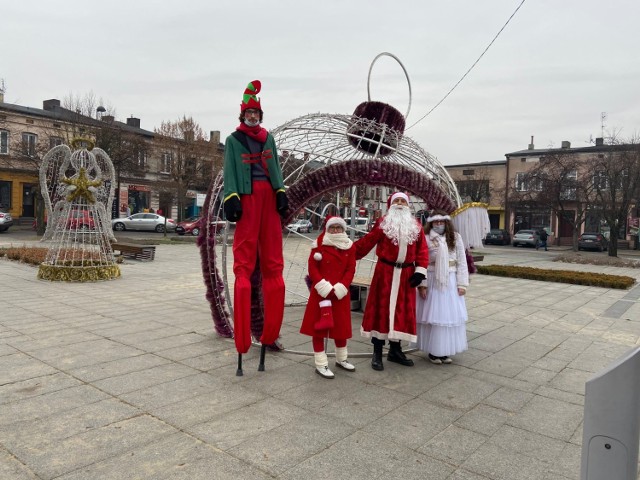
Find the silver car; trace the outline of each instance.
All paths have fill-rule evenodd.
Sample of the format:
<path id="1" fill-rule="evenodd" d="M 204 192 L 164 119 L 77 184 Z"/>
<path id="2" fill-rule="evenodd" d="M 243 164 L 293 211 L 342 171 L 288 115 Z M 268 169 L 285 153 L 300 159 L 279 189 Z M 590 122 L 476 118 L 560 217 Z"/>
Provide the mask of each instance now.
<path id="1" fill-rule="evenodd" d="M 152 213 L 138 213 L 128 217 L 113 219 L 112 222 L 112 226 L 115 231 L 135 230 L 146 231 L 155 231 L 161 233 L 165 231 L 165 219 L 166 221 L 166 227 L 167 231 L 175 231 L 177 224 L 173 219 L 166 219 L 162 216 Z"/>
<path id="2" fill-rule="evenodd" d="M 13 220 L 11 214 L 3 210 L 0 210 L 0 232 L 6 231 L 9 227 L 13 225 Z"/>
<path id="3" fill-rule="evenodd" d="M 513 237 L 512 242 L 512 246 L 516 247 L 520 245 L 534 247 L 538 246 L 539 240 L 539 235 L 537 231 L 533 230 L 519 230 Z"/>

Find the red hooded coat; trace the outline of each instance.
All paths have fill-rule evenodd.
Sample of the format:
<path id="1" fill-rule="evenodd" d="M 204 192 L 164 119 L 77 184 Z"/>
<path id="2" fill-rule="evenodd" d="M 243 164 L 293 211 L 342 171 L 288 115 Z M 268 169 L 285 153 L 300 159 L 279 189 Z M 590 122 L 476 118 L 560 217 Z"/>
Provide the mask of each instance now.
<path id="1" fill-rule="evenodd" d="M 342 250 L 332 246 L 322 245 L 323 233 L 318 238 L 311 251 L 308 262 L 308 270 L 312 285 L 300 332 L 305 335 L 327 337 L 327 331 L 316 331 L 314 327 L 315 323 L 320 317 L 319 301 L 326 300 L 320 296 L 315 288 L 316 284 L 323 279 L 332 284 L 342 283 L 348 290 L 354 277 L 356 265 L 355 254 L 355 245 L 347 250 Z M 352 337 L 351 318 L 351 305 L 349 293 L 338 301 L 333 290 L 326 299 L 331 300 L 334 325 L 332 329 L 328 329 L 328 337 L 334 339 L 348 339 Z M 317 261 L 318 253 L 321 259 Z"/>

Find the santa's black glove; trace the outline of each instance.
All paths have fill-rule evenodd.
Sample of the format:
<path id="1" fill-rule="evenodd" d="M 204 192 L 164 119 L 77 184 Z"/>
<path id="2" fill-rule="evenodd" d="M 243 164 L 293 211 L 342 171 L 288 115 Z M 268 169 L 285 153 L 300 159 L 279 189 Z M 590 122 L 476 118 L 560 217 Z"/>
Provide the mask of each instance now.
<path id="1" fill-rule="evenodd" d="M 414 273 L 413 273 L 409 279 L 409 283 L 412 288 L 418 287 L 420 284 L 426 277 L 423 273 L 416 272 Z"/>
<path id="2" fill-rule="evenodd" d="M 285 217 L 287 213 L 289 204 L 288 203 L 288 199 L 286 193 L 283 191 L 278 191 L 276 194 L 276 208 L 281 217 Z"/>
<path id="3" fill-rule="evenodd" d="M 231 222 L 235 222 L 239 221 L 242 215 L 242 208 L 240 199 L 234 195 L 226 200 L 224 203 L 224 212 L 227 220 Z"/>

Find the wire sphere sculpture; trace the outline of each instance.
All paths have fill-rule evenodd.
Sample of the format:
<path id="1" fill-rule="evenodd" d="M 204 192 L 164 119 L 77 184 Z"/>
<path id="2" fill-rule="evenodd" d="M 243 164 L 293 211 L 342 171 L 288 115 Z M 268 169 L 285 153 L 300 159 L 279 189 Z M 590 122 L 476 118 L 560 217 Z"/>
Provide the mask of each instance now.
<path id="1" fill-rule="evenodd" d="M 114 238 L 108 213 L 113 202 L 115 177 L 113 165 L 108 155 L 102 150 L 97 148 L 89 151 L 86 147 L 88 141 L 74 141 L 73 146 L 80 146 L 73 153 L 67 145 L 60 145 L 53 148 L 44 156 L 40 171 L 40 183 L 48 219 L 46 231 L 42 241 L 49 245 L 45 260 L 39 267 L 38 278 L 53 281 L 77 281 L 82 282 L 114 279 L 120 277 L 120 269 L 116 263 L 111 244 Z"/>
<path id="2" fill-rule="evenodd" d="M 370 221 L 374 210 L 386 210 L 386 196 L 381 199 L 379 186 L 405 190 L 412 194 L 414 211 L 419 212 L 436 208 L 452 212 L 462 204 L 454 182 L 442 164 L 403 133 L 405 120 L 402 114 L 385 103 L 367 101 L 359 105 L 353 114 L 308 114 L 289 121 L 273 130 L 289 202 L 288 216 L 283 219 L 284 278 L 286 287 L 285 305 L 305 305 L 309 295 L 306 279 L 308 257 L 311 244 L 327 215 L 337 213 L 350 203 L 351 219 L 346 218 L 350 235 L 354 238 L 365 234 L 366 230 L 358 225 L 358 212 L 365 211 Z M 201 253 L 203 273 L 215 329 L 220 336 L 233 336 L 232 294 L 233 290 L 232 260 L 230 250 L 234 225 L 223 221 L 223 175 L 221 171 L 211 183 L 203 209 L 205 222 L 198 238 Z M 251 330 L 254 338 L 259 338 L 262 331 L 262 305 L 259 269 L 257 265 L 252 280 L 252 309 Z M 356 276 L 371 277 L 375 263 L 375 255 L 359 261 Z M 296 217 L 309 221 L 291 224 Z M 347 204 L 344 197 L 345 190 L 350 192 Z M 377 196 L 372 197 L 372 186 Z"/>

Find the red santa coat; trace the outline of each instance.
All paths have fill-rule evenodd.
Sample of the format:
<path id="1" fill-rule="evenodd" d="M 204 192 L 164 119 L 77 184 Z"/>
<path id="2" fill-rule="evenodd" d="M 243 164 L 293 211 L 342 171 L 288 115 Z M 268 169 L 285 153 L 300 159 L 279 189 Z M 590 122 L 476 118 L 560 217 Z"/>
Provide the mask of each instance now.
<path id="1" fill-rule="evenodd" d="M 384 340 L 388 339 L 394 341 L 403 340 L 416 342 L 416 288 L 410 288 L 409 279 L 414 272 L 426 274 L 429 258 L 428 250 L 424 235 L 420 232 L 415 242 L 411 244 L 400 243 L 396 246 L 385 234 L 380 225 L 383 219 L 381 218 L 367 235 L 355 243 L 356 249 L 356 259 L 362 259 L 375 245 L 378 258 L 371 284 L 360 333 L 367 338 L 373 337 Z M 416 265 L 403 268 L 397 268 L 380 260 L 382 259 L 396 263 L 413 263 Z"/>
<path id="2" fill-rule="evenodd" d="M 355 245 L 347 250 L 342 250 L 332 246 L 321 245 L 323 234 L 316 240 L 319 244 L 312 249 L 308 262 L 308 270 L 312 285 L 300 332 L 305 335 L 327 337 L 327 331 L 316 331 L 314 327 L 315 323 L 320 317 L 320 311 L 319 302 L 325 299 L 319 295 L 314 286 L 323 279 L 334 285 L 341 282 L 348 290 L 354 277 L 356 264 L 355 251 Z M 348 339 L 352 337 L 351 318 L 351 306 L 349 293 L 339 301 L 332 290 L 326 299 L 332 302 L 333 328 L 328 330 L 328 337 L 334 339 Z M 318 255 L 322 258 L 317 261 Z"/>

